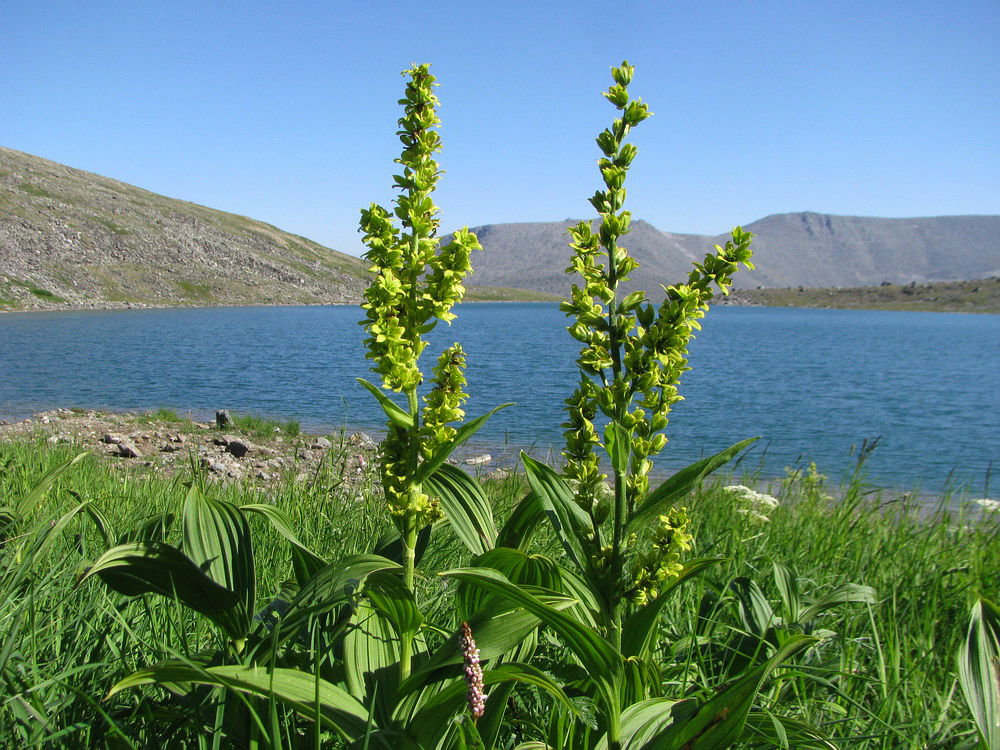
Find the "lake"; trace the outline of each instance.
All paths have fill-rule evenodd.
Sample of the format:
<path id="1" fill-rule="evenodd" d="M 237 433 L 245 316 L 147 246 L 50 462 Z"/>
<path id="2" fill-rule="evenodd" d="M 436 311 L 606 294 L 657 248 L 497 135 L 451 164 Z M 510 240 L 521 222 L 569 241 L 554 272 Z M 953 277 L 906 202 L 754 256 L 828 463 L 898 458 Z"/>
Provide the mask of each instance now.
<path id="1" fill-rule="evenodd" d="M 675 406 L 667 432 L 670 442 L 658 462 L 658 470 L 670 471 L 751 435 L 764 436 L 743 464 L 772 476 L 813 461 L 834 479 L 852 467 L 851 448 L 879 436 L 882 440 L 866 465 L 869 482 L 935 494 L 954 487 L 980 497 L 987 493 L 991 464 L 1000 458 L 1000 316 L 740 307 L 711 309 L 691 347 L 690 372 L 681 380 L 684 401 Z M 384 417 L 354 379 L 367 373 L 359 308 L 330 306 L 55 312 L 0 315 L 0 418 L 13 419 L 56 406 L 140 410 L 168 407 L 204 418 L 221 409 L 300 421 L 305 431 L 334 431 L 344 425 L 377 433 Z M 533 445 L 536 455 L 560 450 L 563 399 L 571 393 L 576 379 L 574 361 L 579 346 L 565 331 L 566 317 L 551 303 L 463 304 L 453 326 L 439 325 L 421 363 L 428 374 L 440 350 L 457 339 L 467 350 L 470 401 L 465 410 L 473 417 L 504 401 L 518 404 L 495 415 L 469 450 L 516 456 L 516 449 Z"/>

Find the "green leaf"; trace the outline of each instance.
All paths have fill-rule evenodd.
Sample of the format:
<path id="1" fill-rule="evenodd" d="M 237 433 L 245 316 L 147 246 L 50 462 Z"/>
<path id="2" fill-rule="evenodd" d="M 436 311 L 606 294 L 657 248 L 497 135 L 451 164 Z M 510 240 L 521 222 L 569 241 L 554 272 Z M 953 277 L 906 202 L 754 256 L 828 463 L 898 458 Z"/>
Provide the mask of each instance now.
<path id="1" fill-rule="evenodd" d="M 399 575 L 385 571 L 376 571 L 366 578 L 364 593 L 376 610 L 391 623 L 400 641 L 412 639 L 425 619 L 417 607 L 412 591 L 406 587 Z"/>
<path id="2" fill-rule="evenodd" d="M 507 521 L 497 534 L 496 546 L 526 550 L 535 532 L 545 517 L 544 511 L 534 492 L 529 492 L 514 509 Z"/>
<path id="3" fill-rule="evenodd" d="M 702 702 L 692 699 L 675 702 L 664 699 L 653 699 L 629 706 L 622 714 L 622 725 L 629 728 L 631 734 L 622 733 L 622 750 L 685 750 L 690 747 L 699 750 L 724 750 L 740 738 L 746 718 L 761 685 L 774 669 L 797 652 L 810 646 L 820 639 L 798 635 L 791 638 L 767 661 L 728 685 L 709 700 Z M 609 738 L 605 737 L 597 744 L 597 750 L 607 750 Z"/>
<path id="4" fill-rule="evenodd" d="M 759 638 L 763 637 L 766 632 L 771 626 L 776 624 L 776 618 L 770 605 L 760 588 L 753 581 L 746 577 L 738 577 L 733 580 L 731 586 L 736 592 L 740 602 L 740 618 L 744 629 Z"/>
<path id="5" fill-rule="evenodd" d="M 592 577 L 592 565 L 582 540 L 593 533 L 589 518 L 575 501 L 572 492 L 565 482 L 553 469 L 531 458 L 522 452 L 521 457 L 529 484 L 539 504 L 547 515 L 558 540 L 566 551 L 570 559 L 586 578 Z"/>
<path id="6" fill-rule="evenodd" d="M 290 543 L 292 550 L 293 564 L 296 580 L 300 586 L 304 584 L 317 573 L 326 566 L 326 561 L 311 551 L 300 541 L 292 528 L 291 519 L 281 510 L 275 506 L 267 504 L 249 504 L 241 506 L 241 510 L 261 515 L 269 521 L 274 529 Z"/>
<path id="7" fill-rule="evenodd" d="M 838 586 L 813 603 L 801 612 L 799 622 L 807 623 L 821 613 L 837 605 L 848 603 L 862 603 L 873 604 L 876 600 L 876 592 L 872 587 L 849 583 L 845 583 Z"/>
<path id="8" fill-rule="evenodd" d="M 509 548 L 497 547 L 478 556 L 473 563 L 472 567 L 492 569 L 502 573 L 508 580 L 517 585 L 534 587 L 563 592 L 561 570 L 558 565 L 547 556 L 527 553 Z M 455 605 L 460 619 L 468 619 L 487 601 L 499 597 L 477 587 L 460 583 L 455 598 Z"/>
<path id="9" fill-rule="evenodd" d="M 518 647 L 541 622 L 537 615 L 527 611 L 518 604 L 501 597 L 491 599 L 467 620 L 480 652 L 480 658 L 483 663 L 507 655 Z M 430 657 L 400 688 L 400 696 L 425 686 L 432 680 L 461 674 L 463 658 L 459 645 L 463 629 L 459 626 L 442 643 Z M 562 595 L 545 593 L 531 586 L 528 590 L 542 603 L 555 609 L 565 609 L 574 601 Z"/>
<path id="10" fill-rule="evenodd" d="M 1000 750 L 1000 607 L 980 596 L 970 612 L 968 631 L 958 651 L 959 682 L 980 733 L 988 750 Z"/>
<path id="11" fill-rule="evenodd" d="M 625 474 L 627 471 L 631 448 L 630 446 L 631 438 L 630 434 L 623 426 L 616 422 L 610 422 L 605 429 L 605 448 L 609 456 L 612 467 L 616 474 Z"/>
<path id="12" fill-rule="evenodd" d="M 586 625 L 541 601 L 530 593 L 513 584 L 497 571 L 484 568 L 468 568 L 446 571 L 440 575 L 458 579 L 502 595 L 538 617 L 542 622 L 556 632 L 588 672 L 605 704 L 606 711 L 616 716 L 620 710 L 618 697 L 623 665 L 621 656 L 607 641 Z"/>
<path id="13" fill-rule="evenodd" d="M 240 605 L 233 613 L 240 622 L 241 638 L 249 632 L 255 607 L 256 586 L 251 534 L 246 516 L 233 504 L 207 497 L 196 486 L 192 485 L 187 495 L 183 509 L 183 549 L 185 554 L 216 583 L 239 596 Z"/>
<path id="14" fill-rule="evenodd" d="M 660 514 L 673 503 L 693 490 L 711 473 L 731 460 L 743 450 L 759 439 L 759 436 L 741 441 L 723 451 L 694 463 L 674 474 L 649 495 L 643 503 L 635 512 L 627 525 L 627 530 L 634 531 L 651 516 Z"/>
<path id="15" fill-rule="evenodd" d="M 423 482 L 423 489 L 430 494 L 439 498 L 441 507 L 459 538 L 474 555 L 480 555 L 494 547 L 497 533 L 489 501 L 478 481 L 459 468 L 444 463 L 436 472 Z"/>
<path id="16" fill-rule="evenodd" d="M 14 506 L 14 514 L 17 519 L 23 519 L 37 506 L 48 490 L 56 480 L 71 469 L 90 453 L 84 452 L 65 462 L 54 467 L 44 474 L 35 484 Z"/>
<path id="17" fill-rule="evenodd" d="M 354 599 L 368 575 L 378 571 L 389 570 L 402 570 L 402 565 L 377 555 L 352 555 L 328 565 L 320 571 L 302 587 L 281 618 L 281 629 L 294 629 L 305 625 L 309 619 Z"/>
<path id="18" fill-rule="evenodd" d="M 673 592 L 678 590 L 681 584 L 700 574 L 710 566 L 726 561 L 726 558 L 705 558 L 685 562 L 681 574 L 677 577 L 673 578 L 659 595 L 629 615 L 622 627 L 622 654 L 627 657 L 632 656 L 647 660 L 652 654 L 659 630 L 659 617 L 663 607 L 667 602 Z"/>
<path id="19" fill-rule="evenodd" d="M 246 636 L 243 620 L 239 613 L 241 598 L 234 592 L 218 584 L 188 557 L 174 547 L 161 542 L 140 541 L 117 546 L 106 552 L 78 579 L 77 585 L 97 574 L 112 589 L 127 596 L 136 596 L 146 593 L 154 593 L 173 599 L 212 620 L 231 638 L 236 639 Z"/>
<path id="20" fill-rule="evenodd" d="M 343 655 L 344 681 L 349 692 L 358 699 L 364 701 L 366 696 L 371 696 L 377 682 L 379 692 L 378 703 L 383 704 L 387 696 L 395 695 L 398 682 L 399 642 L 391 622 L 382 616 L 367 602 L 362 600 L 357 605 L 343 639 Z"/>
<path id="21" fill-rule="evenodd" d="M 501 409 L 514 405 L 513 403 L 506 403 L 496 407 L 486 414 L 462 425 L 458 428 L 455 436 L 451 442 L 439 448 L 435 454 L 421 464 L 413 480 L 414 484 L 421 484 L 438 470 L 455 449 L 473 436 L 486 422 L 492 415 Z"/>
<path id="22" fill-rule="evenodd" d="M 344 739 L 352 743 L 364 737 L 369 718 L 368 711 L 363 704 L 342 689 L 314 675 L 292 669 L 278 668 L 270 670 L 255 666 L 223 666 L 203 668 L 174 663 L 165 663 L 138 671 L 118 682 L 108 693 L 108 699 L 123 690 L 149 684 L 189 682 L 199 684 L 216 685 L 268 699 L 275 699 L 308 719 L 318 719 L 324 727 L 335 732 Z"/>
<path id="23" fill-rule="evenodd" d="M 392 423 L 403 429 L 411 429 L 414 425 L 413 417 L 389 398 L 380 388 L 366 380 L 358 377 L 357 381 L 367 390 L 374 395 L 380 405 L 388 418 Z"/>
<path id="24" fill-rule="evenodd" d="M 798 589 L 797 578 L 794 572 L 783 564 L 772 560 L 775 582 L 784 604 L 785 612 L 785 621 L 790 624 L 799 622 L 801 610 L 801 600 Z"/>
<path id="25" fill-rule="evenodd" d="M 407 722 L 407 731 L 417 742 L 420 747 L 435 747 L 447 728 L 444 717 L 454 716 L 460 713 L 466 701 L 467 687 L 463 679 L 456 679 L 421 706 Z M 485 687 L 513 682 L 532 685 L 546 691 L 574 716 L 578 716 L 579 712 L 566 696 L 558 682 L 536 668 L 526 664 L 511 662 L 494 669 L 486 669 L 483 673 L 483 683 Z"/>

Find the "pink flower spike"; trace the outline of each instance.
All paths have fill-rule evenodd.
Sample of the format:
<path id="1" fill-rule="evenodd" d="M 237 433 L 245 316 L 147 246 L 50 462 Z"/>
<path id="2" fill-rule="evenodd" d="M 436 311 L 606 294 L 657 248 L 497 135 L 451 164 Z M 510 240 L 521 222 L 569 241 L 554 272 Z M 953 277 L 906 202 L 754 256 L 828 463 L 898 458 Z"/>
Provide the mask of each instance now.
<path id="1" fill-rule="evenodd" d="M 487 697 L 484 692 L 483 675 L 479 657 L 479 651 L 473 638 L 471 630 L 467 622 L 462 623 L 462 635 L 460 642 L 464 660 L 464 677 L 467 687 L 467 700 L 474 723 L 481 717 L 485 709 L 485 702 Z"/>

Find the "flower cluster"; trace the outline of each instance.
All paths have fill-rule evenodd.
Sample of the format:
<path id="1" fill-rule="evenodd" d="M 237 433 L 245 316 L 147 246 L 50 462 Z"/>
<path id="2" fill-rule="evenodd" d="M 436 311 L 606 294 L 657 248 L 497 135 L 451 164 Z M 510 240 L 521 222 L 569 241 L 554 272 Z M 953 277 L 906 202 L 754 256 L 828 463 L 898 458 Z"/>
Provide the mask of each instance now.
<path id="1" fill-rule="evenodd" d="M 467 702 L 474 721 L 478 720 L 484 712 L 487 697 L 484 692 L 483 674 L 480 662 L 480 655 L 470 628 L 467 622 L 463 622 L 460 644 L 464 662 L 464 677 L 467 687 Z"/>
<path id="2" fill-rule="evenodd" d="M 456 431 L 451 423 L 463 421 L 465 414 L 461 406 L 469 396 L 463 389 L 466 384 L 464 373 L 465 363 L 465 353 L 461 346 L 456 343 L 442 353 L 434 370 L 433 389 L 424 397 L 423 424 L 421 431 L 423 438 L 421 448 L 423 456 L 427 458 L 434 454 L 439 447 L 449 442 L 455 437 Z"/>
<path id="3" fill-rule="evenodd" d="M 576 499 L 587 511 L 595 505 L 596 488 L 604 479 L 595 449 L 601 442 L 594 422 L 599 412 L 628 431 L 628 469 L 622 474 L 629 511 L 649 490 L 650 459 L 666 446 L 664 431 L 671 406 L 681 399 L 677 388 L 681 374 L 687 370 L 687 344 L 714 295 L 713 286 L 727 294 L 739 263 L 752 269 L 750 245 L 752 235 L 736 228 L 730 241 L 695 265 L 686 283 L 664 288 L 665 298 L 659 306 L 646 301 L 644 292 L 636 291 L 619 299 L 619 287 L 639 265 L 618 242 L 630 229 L 631 213 L 623 208 L 626 195 L 624 184 L 628 169 L 639 150 L 624 140 L 633 127 L 652 115 L 641 99 L 631 100 L 627 91 L 634 69 L 626 63 L 612 71 L 615 84 L 604 95 L 622 114 L 596 139 L 603 156 L 598 163 L 606 187 L 589 200 L 602 218 L 596 233 L 587 221 L 569 229 L 574 255 L 567 273 L 579 274 L 584 284 L 573 284 L 571 300 L 562 304 L 560 309 L 577 320 L 567 330 L 583 344 L 578 360 L 582 380 L 567 402 L 568 419 L 564 424 L 566 442 L 564 474 L 578 483 Z"/>
<path id="4" fill-rule="evenodd" d="M 410 517 L 420 526 L 441 517 L 437 502 L 412 483 L 420 455 L 426 456 L 455 435 L 449 424 L 462 419 L 464 353 L 457 344 L 445 351 L 435 371 L 435 388 L 428 397 L 423 414 L 418 413 L 416 391 L 424 379 L 417 363 L 427 344 L 423 337 L 440 321 L 450 322 L 455 316 L 450 309 L 464 297 L 463 280 L 471 270 L 470 254 L 481 247 L 473 234 L 464 229 L 455 233 L 451 242 L 440 248 L 438 209 L 431 196 L 441 174 L 434 156 L 441 148 L 436 107 L 440 103 L 434 93 L 435 79 L 426 63 L 403 72 L 410 79 L 400 103 L 404 108 L 397 134 L 404 148 L 396 160 L 403 172 L 393 177 L 399 192 L 392 212 L 376 204 L 361 212 L 361 230 L 374 277 L 364 296 L 367 358 L 374 361 L 372 369 L 381 375 L 383 388 L 406 394 L 409 408 L 407 420 L 390 420 L 388 433 L 382 447 L 382 483 L 391 512 L 398 517 Z"/>
<path id="5" fill-rule="evenodd" d="M 679 576 L 683 569 L 680 559 L 681 553 L 691 549 L 692 536 L 687 531 L 689 519 L 685 508 L 671 508 L 667 514 L 658 516 L 658 523 L 645 534 L 647 538 L 631 567 L 632 588 L 629 592 L 629 598 L 634 604 L 641 605 L 658 595 L 660 583 L 674 576 Z"/>
<path id="6" fill-rule="evenodd" d="M 778 507 L 779 501 L 771 495 L 757 492 L 743 485 L 731 485 L 723 488 L 736 502 L 742 506 L 735 509 L 737 514 L 744 516 L 749 520 L 755 523 L 770 523 L 770 513 Z"/>

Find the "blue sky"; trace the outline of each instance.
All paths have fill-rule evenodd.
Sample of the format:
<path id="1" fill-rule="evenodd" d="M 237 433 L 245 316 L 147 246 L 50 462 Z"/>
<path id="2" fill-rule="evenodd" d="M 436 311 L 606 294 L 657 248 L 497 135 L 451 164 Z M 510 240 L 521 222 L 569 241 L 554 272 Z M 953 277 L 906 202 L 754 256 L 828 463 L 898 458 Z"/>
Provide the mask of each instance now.
<path id="1" fill-rule="evenodd" d="M 640 153 L 629 176 L 629 209 L 664 231 L 716 234 L 774 213 L 802 211 L 889 217 L 1000 213 L 1000 3 L 995 0 L 784 2 L 530 2 L 285 2 L 0 0 L 0 144 L 121 180 L 159 193 L 266 221 L 340 250 L 360 254 L 357 214 L 372 201 L 390 204 L 403 69 L 413 62 L 430 62 L 440 84 L 444 175 L 436 194 L 444 229 L 498 222 L 550 221 L 591 216 L 587 198 L 599 187 L 594 136 L 609 124 L 615 110 L 599 94 L 610 84 L 610 67 L 627 58 L 637 69 L 631 92 L 648 102 L 655 116 L 633 131 Z"/>

